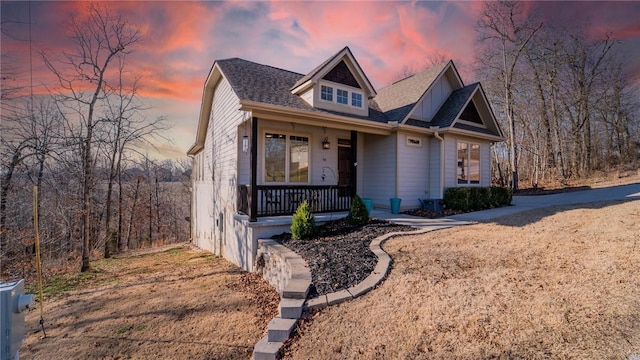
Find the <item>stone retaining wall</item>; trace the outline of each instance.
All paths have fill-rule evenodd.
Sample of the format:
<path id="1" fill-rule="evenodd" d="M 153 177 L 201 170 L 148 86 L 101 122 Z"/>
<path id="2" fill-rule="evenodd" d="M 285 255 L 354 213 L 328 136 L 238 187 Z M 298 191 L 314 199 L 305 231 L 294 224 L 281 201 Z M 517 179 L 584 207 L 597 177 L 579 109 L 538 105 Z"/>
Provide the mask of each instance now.
<path id="1" fill-rule="evenodd" d="M 307 280 L 311 283 L 311 273 L 305 261 L 296 253 L 284 246 L 270 239 L 259 239 L 256 258 L 255 271 L 260 274 L 282 295 L 283 291 L 292 279 Z"/>

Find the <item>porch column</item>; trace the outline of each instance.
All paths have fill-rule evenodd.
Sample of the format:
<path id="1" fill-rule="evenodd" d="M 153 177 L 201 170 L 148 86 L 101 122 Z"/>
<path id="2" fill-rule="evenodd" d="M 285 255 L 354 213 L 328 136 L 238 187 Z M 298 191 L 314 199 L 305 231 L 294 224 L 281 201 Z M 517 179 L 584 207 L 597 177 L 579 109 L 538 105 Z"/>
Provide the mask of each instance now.
<path id="1" fill-rule="evenodd" d="M 249 222 L 256 222 L 257 220 L 258 199 L 257 180 L 257 158 L 258 136 L 258 117 L 252 117 L 251 124 L 251 141 L 250 150 L 251 154 L 250 167 L 250 183 L 249 206 Z"/>
<path id="2" fill-rule="evenodd" d="M 351 175 L 351 179 L 350 180 L 352 188 L 351 193 L 352 198 L 357 192 L 357 136 L 357 131 L 351 130 L 351 156 L 353 160 Z"/>

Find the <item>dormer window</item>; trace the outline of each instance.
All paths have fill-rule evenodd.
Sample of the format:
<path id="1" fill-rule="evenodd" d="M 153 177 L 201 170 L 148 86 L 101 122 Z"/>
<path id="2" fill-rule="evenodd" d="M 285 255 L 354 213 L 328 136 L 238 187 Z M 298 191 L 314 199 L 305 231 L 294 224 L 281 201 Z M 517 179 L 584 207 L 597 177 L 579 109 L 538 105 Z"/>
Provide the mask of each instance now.
<path id="1" fill-rule="evenodd" d="M 348 91 L 341 89 L 337 89 L 337 103 L 344 104 L 348 104 Z"/>
<path id="2" fill-rule="evenodd" d="M 327 101 L 333 101 L 333 88 L 329 86 L 322 85 L 321 88 L 321 99 Z"/>
<path id="3" fill-rule="evenodd" d="M 320 100 L 332 103 L 341 106 L 345 106 L 349 108 L 355 108 L 362 109 L 364 106 L 363 100 L 365 94 L 358 89 L 347 86 L 343 84 L 336 84 L 332 83 L 331 86 L 326 84 L 320 84 Z M 334 110 L 338 110 L 336 107 Z"/>
<path id="4" fill-rule="evenodd" d="M 352 92 L 351 97 L 351 104 L 352 106 L 361 108 L 362 106 L 362 94 L 358 93 Z"/>

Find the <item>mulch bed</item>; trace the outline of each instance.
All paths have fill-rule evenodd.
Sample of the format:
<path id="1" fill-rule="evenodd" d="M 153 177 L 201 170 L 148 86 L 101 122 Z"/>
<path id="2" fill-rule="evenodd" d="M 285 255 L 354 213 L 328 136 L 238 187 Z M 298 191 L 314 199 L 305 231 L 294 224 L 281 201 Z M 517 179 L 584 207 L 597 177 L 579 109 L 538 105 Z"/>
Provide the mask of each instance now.
<path id="1" fill-rule="evenodd" d="M 441 211 L 435 211 L 427 209 L 421 208 L 417 208 L 402 212 L 405 214 L 432 219 L 445 217 L 463 213 L 462 211 L 458 211 L 449 209 L 445 209 Z"/>
<path id="2" fill-rule="evenodd" d="M 377 263 L 377 257 L 369 250 L 369 245 L 374 238 L 392 232 L 416 230 L 410 226 L 398 225 L 379 220 L 373 219 L 363 226 L 352 226 L 343 219 L 329 222 L 318 227 L 319 234 L 314 240 L 293 240 L 290 233 L 284 233 L 271 238 L 284 245 L 304 258 L 310 268 L 312 276 L 312 284 L 309 296 L 313 297 L 330 293 L 351 287 L 364 280 L 373 270 Z"/>

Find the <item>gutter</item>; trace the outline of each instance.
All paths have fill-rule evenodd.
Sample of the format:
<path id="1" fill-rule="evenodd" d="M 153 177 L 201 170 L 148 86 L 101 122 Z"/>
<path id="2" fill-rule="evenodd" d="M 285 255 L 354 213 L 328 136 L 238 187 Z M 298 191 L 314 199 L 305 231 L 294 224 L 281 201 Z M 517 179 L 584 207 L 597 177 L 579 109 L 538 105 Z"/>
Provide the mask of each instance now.
<path id="1" fill-rule="evenodd" d="M 256 117 L 260 117 L 260 112 L 270 113 L 284 117 L 292 117 L 291 121 L 304 122 L 302 118 L 307 118 L 307 121 L 312 120 L 315 122 L 310 125 L 318 125 L 317 121 L 328 121 L 341 125 L 344 130 L 356 130 L 381 135 L 390 135 L 394 126 L 387 123 L 381 123 L 369 120 L 363 120 L 353 117 L 343 116 L 322 112 L 314 112 L 286 107 L 272 105 L 259 102 L 242 100 L 239 104 L 239 110 L 248 111 L 252 111 Z M 362 122 L 360 125 L 358 121 Z"/>

